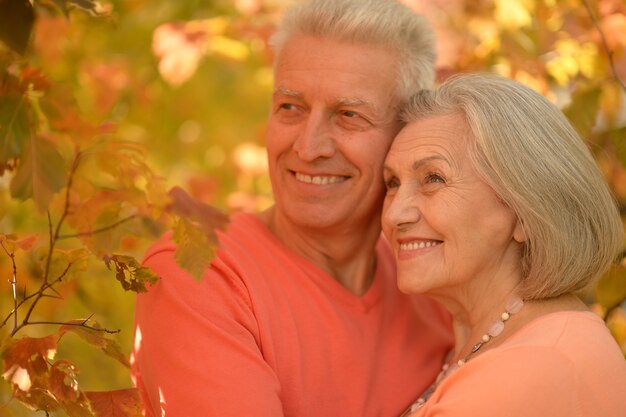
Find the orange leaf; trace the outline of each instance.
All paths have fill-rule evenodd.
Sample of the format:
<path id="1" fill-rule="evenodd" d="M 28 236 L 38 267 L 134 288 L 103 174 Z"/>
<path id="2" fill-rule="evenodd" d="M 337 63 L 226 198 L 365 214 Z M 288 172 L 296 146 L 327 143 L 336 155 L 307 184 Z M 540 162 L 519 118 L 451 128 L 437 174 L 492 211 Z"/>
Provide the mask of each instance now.
<path id="1" fill-rule="evenodd" d="M 25 251 L 26 251 L 30 250 L 36 241 L 37 239 L 37 235 L 31 235 L 16 241 L 15 244 L 16 246 Z"/>
<path id="2" fill-rule="evenodd" d="M 91 405 L 96 417 L 142 417 L 142 407 L 138 389 L 132 388 L 128 389 L 105 392 L 85 392 L 91 403 Z"/>
<path id="3" fill-rule="evenodd" d="M 42 338 L 35 338 L 27 337 L 17 340 L 10 338 L 6 341 L 2 349 L 1 356 L 3 360 L 3 372 L 2 377 L 12 385 L 13 395 L 21 401 L 35 408 L 49 411 L 57 409 L 59 405 L 54 396 L 50 395 L 46 389 L 49 375 L 48 360 L 52 359 L 56 353 L 56 348 L 58 339 L 56 335 L 52 335 Z"/>
<path id="4" fill-rule="evenodd" d="M 8 339 L 2 351 L 1 356 L 4 361 L 4 370 L 10 370 L 14 365 L 27 370 L 31 376 L 46 373 L 48 369 L 47 360 L 51 359 L 55 356 L 58 338 L 55 334 L 40 338 L 24 337 L 20 339 Z"/>
<path id="5" fill-rule="evenodd" d="M 16 249 L 21 249 L 27 251 L 31 249 L 37 239 L 37 235 L 32 235 L 19 239 L 16 235 L 12 234 L 0 234 L 0 244 L 11 254 L 15 253 Z"/>
<path id="6" fill-rule="evenodd" d="M 74 364 L 66 360 L 61 359 L 55 362 L 52 367 L 50 373 L 50 390 L 59 401 L 64 402 L 71 402 L 75 401 L 79 398 L 80 394 L 76 377 L 78 369 Z"/>

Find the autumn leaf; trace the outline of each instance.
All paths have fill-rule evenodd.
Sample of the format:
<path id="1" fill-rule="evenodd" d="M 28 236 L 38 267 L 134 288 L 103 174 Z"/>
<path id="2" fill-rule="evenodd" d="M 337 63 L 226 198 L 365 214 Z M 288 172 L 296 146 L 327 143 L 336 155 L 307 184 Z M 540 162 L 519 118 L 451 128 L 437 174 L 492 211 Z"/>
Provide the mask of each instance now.
<path id="1" fill-rule="evenodd" d="M 171 199 L 171 203 L 169 209 L 179 216 L 189 219 L 199 224 L 206 235 L 210 243 L 214 246 L 218 244 L 216 230 L 225 228 L 229 221 L 228 216 L 217 208 L 200 202 L 188 195 L 186 191 L 179 187 L 173 187 L 168 193 Z"/>
<path id="2" fill-rule="evenodd" d="M 99 17 L 109 16 L 112 11 L 111 5 L 97 0 L 54 0 L 54 3 L 67 15 L 69 11 L 75 9 L 80 10 L 92 16 Z"/>
<path id="3" fill-rule="evenodd" d="M 604 308 L 612 308 L 616 305 L 625 301 L 626 299 L 626 266 L 622 265 L 612 267 L 600 280 L 595 287 L 596 299 Z"/>
<path id="4" fill-rule="evenodd" d="M 118 191 L 103 189 L 94 191 L 90 184 L 80 181 L 76 181 L 72 198 L 72 212 L 67 218 L 68 224 L 75 230 L 76 234 L 70 233 L 61 237 L 65 238 L 75 236 L 94 254 L 99 257 L 119 250 L 121 240 L 130 235 L 141 235 L 148 223 L 143 221 L 144 217 L 143 212 L 149 213 L 145 208 L 147 204 L 145 194 L 138 190 L 130 189 L 123 189 Z"/>
<path id="5" fill-rule="evenodd" d="M 623 166 L 626 166 L 626 127 L 619 129 L 612 132 L 611 136 L 616 152 L 616 154 Z"/>
<path id="6" fill-rule="evenodd" d="M 80 395 L 77 378 L 78 369 L 75 364 L 63 359 L 62 359 L 55 362 L 52 366 L 50 372 L 50 390 L 60 402 L 68 402 L 78 400 Z"/>
<path id="7" fill-rule="evenodd" d="M 130 365 L 126 356 L 122 353 L 121 349 L 116 341 L 108 338 L 100 331 L 82 326 L 83 324 L 87 324 L 97 329 L 100 326 L 92 320 L 73 320 L 66 324 L 61 326 L 58 331 L 59 339 L 68 332 L 75 334 L 91 345 L 100 349 L 107 355 L 116 360 L 129 369 Z"/>
<path id="8" fill-rule="evenodd" d="M 53 194 L 58 191 L 65 185 L 66 175 L 66 163 L 54 144 L 42 137 L 38 136 L 31 138 L 25 143 L 22 158 L 10 185 L 11 195 L 21 200 L 33 199 L 41 213 L 45 210 Z"/>
<path id="9" fill-rule="evenodd" d="M 85 248 L 75 248 L 77 249 L 65 250 L 55 249 L 51 258 L 47 277 L 48 281 L 61 280 L 67 281 L 79 277 L 81 273 L 87 270 L 90 256 L 90 252 Z M 38 257 L 43 271 L 47 263 L 49 254 L 49 248 L 43 247 L 38 250 Z"/>
<path id="10" fill-rule="evenodd" d="M 18 249 L 25 251 L 30 250 L 36 241 L 38 236 L 35 235 L 31 235 L 24 237 L 20 239 L 17 235 L 13 234 L 4 234 L 0 233 L 0 243 L 10 254 L 14 254 Z"/>
<path id="11" fill-rule="evenodd" d="M 0 176 L 5 167 L 12 159 L 20 156 L 25 142 L 30 138 L 33 133 L 33 126 L 29 123 L 28 108 L 28 104 L 23 96 L 11 95 L 0 91 L 0 110 Z"/>
<path id="12" fill-rule="evenodd" d="M 601 89 L 597 88 L 591 88 L 589 89 L 582 89 L 575 92 L 572 96 L 572 101 L 570 105 L 563 110 L 564 113 L 572 124 L 583 138 L 588 138 L 594 125 L 596 124 L 597 112 L 599 106 Z"/>
<path id="13" fill-rule="evenodd" d="M 194 28 L 190 29 L 188 24 L 184 24 L 167 23 L 158 27 L 154 32 L 152 45 L 153 51 L 159 61 L 158 67 L 161 75 L 171 86 L 179 86 L 189 79 L 195 72 L 201 58 L 204 54 L 204 49 L 206 45 L 208 34 L 205 30 Z"/>
<path id="14" fill-rule="evenodd" d="M 52 360 L 56 353 L 57 343 L 58 339 L 56 335 L 51 335 L 41 338 L 24 337 L 18 340 L 11 338 L 7 339 L 0 354 L 3 360 L 3 367 L 4 371 L 2 375 L 4 379 L 10 382 L 16 391 L 29 392 L 34 387 L 41 387 L 42 381 L 47 380 L 48 368 L 48 360 Z"/>
<path id="15" fill-rule="evenodd" d="M 86 392 L 86 393 L 96 417 L 142 417 L 142 405 L 138 390 L 134 388 L 121 390 L 104 392 Z"/>
<path id="16" fill-rule="evenodd" d="M 147 267 L 142 266 L 136 259 L 130 256 L 120 255 L 113 255 L 103 257 L 107 268 L 111 269 L 114 265 L 116 273 L 116 278 L 121 284 L 125 291 L 133 291 L 139 293 L 147 292 L 146 284 L 154 284 L 159 278 L 152 270 Z"/>
<path id="17" fill-rule="evenodd" d="M 0 40 L 17 53 L 22 54 L 26 51 L 35 19 L 32 2 L 28 0 L 0 0 Z"/>
<path id="18" fill-rule="evenodd" d="M 20 82 L 24 89 L 26 91 L 30 89 L 33 91 L 46 91 L 51 87 L 51 83 L 48 77 L 39 69 L 28 66 L 21 70 L 20 77 Z"/>
<path id="19" fill-rule="evenodd" d="M 208 267 L 214 255 L 214 245 L 210 243 L 206 234 L 202 232 L 201 227 L 184 218 L 179 218 L 174 228 L 173 239 L 177 246 L 174 254 L 176 262 L 192 276 L 195 280 L 200 280 L 204 274 L 205 269 Z"/>
<path id="20" fill-rule="evenodd" d="M 203 275 L 206 268 L 214 256 L 215 248 L 218 244 L 216 229 L 224 228 L 228 221 L 228 216 L 215 208 L 197 201 L 191 197 L 180 187 L 175 187 L 170 190 L 169 194 L 172 200 L 170 210 L 179 216 L 174 228 L 173 240 L 177 245 L 175 253 L 175 259 L 179 265 L 189 272 L 198 281 Z"/>

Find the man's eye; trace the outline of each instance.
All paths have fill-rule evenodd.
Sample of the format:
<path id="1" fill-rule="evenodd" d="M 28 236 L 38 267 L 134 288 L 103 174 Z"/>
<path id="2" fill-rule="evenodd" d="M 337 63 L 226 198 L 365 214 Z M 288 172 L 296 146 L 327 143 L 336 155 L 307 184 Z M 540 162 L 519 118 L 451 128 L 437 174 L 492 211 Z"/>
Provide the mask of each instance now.
<path id="1" fill-rule="evenodd" d="M 344 111 L 343 110 L 342 115 L 349 118 L 355 118 L 359 116 L 358 113 L 357 113 L 353 111 Z"/>
<path id="2" fill-rule="evenodd" d="M 296 106 L 294 104 L 290 103 L 282 103 L 278 106 L 280 110 L 281 109 L 288 110 L 292 110 L 296 109 Z"/>

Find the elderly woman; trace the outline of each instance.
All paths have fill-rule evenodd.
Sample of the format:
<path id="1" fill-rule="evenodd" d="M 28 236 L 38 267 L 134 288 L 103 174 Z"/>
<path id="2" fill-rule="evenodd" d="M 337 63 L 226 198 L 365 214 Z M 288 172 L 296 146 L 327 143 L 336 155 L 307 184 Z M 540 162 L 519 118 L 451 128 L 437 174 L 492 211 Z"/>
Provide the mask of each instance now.
<path id="1" fill-rule="evenodd" d="M 434 384 L 406 409 L 405 416 L 622 417 L 626 416 L 626 361 L 602 320 L 586 308 L 576 295 L 615 261 L 623 246 L 623 228 L 614 200 L 588 149 L 561 112 L 541 95 L 516 82 L 487 74 L 454 77 L 435 91 L 424 91 L 413 98 L 403 116 L 408 125 L 398 134 L 386 158 L 384 171 L 387 192 L 383 214 L 383 228 L 395 251 L 398 268 L 398 284 L 403 292 L 426 294 L 447 307 L 453 316 L 456 343 Z"/>

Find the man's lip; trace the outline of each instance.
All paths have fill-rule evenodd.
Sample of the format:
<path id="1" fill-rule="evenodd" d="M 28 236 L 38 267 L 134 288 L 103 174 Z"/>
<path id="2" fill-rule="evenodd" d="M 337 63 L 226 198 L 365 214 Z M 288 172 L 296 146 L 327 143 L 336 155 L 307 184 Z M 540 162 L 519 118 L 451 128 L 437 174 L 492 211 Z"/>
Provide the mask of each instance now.
<path id="1" fill-rule="evenodd" d="M 297 171 L 290 171 L 297 181 L 307 184 L 322 185 L 327 185 L 341 183 L 345 181 L 350 178 L 349 176 L 339 175 L 324 173 L 308 173 Z"/>

